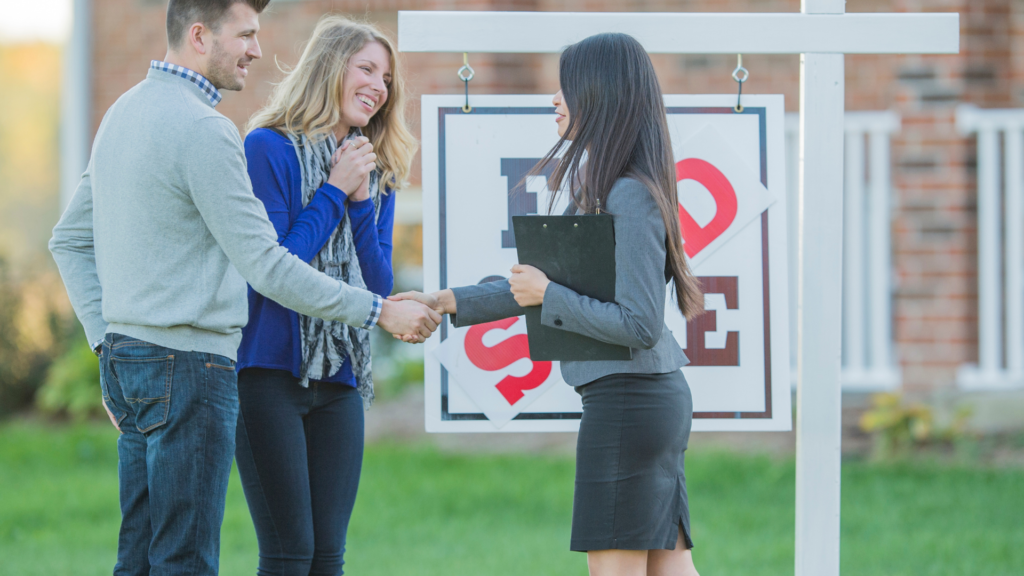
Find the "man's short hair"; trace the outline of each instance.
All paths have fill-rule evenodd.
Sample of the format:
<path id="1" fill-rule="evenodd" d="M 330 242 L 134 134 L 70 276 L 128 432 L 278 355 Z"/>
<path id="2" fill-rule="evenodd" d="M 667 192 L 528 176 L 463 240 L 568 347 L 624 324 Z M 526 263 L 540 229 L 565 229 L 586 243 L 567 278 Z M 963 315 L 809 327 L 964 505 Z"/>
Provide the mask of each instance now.
<path id="1" fill-rule="evenodd" d="M 167 11 L 166 24 L 168 44 L 171 49 L 178 49 L 181 45 L 187 30 L 193 23 L 200 22 L 215 32 L 218 31 L 228 10 L 236 3 L 245 3 L 258 13 L 262 12 L 271 0 L 169 0 Z"/>

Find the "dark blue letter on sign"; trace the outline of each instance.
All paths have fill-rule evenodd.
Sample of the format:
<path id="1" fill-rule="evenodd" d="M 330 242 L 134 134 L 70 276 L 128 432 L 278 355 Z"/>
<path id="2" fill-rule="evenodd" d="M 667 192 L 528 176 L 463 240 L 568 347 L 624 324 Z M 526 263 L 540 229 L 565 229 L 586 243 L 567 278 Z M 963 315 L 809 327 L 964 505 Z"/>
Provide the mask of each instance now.
<path id="1" fill-rule="evenodd" d="M 508 215 L 508 225 L 507 230 L 502 231 L 502 248 L 515 248 L 516 246 L 512 221 L 512 216 L 534 214 L 538 212 L 537 193 L 527 191 L 523 180 L 526 176 L 541 160 L 540 158 L 501 158 L 501 175 L 506 177 L 507 183 Z M 550 176 L 554 168 L 554 162 L 550 162 L 539 174 L 546 178 Z M 520 186 L 521 181 L 524 185 Z"/>

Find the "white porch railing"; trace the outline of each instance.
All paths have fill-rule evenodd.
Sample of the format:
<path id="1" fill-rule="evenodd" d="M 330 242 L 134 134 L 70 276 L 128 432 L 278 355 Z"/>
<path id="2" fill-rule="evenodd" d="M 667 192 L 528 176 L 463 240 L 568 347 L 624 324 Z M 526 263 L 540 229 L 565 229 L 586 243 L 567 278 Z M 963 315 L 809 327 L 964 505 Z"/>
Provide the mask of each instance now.
<path id="1" fill-rule="evenodd" d="M 958 374 L 958 384 L 964 389 L 991 389 L 1024 387 L 1024 229 L 1024 109 L 980 109 L 972 105 L 962 105 L 957 108 L 956 119 L 957 128 L 964 135 L 977 134 L 978 303 L 979 364 L 962 366 Z"/>
<path id="2" fill-rule="evenodd" d="M 901 377 L 894 355 L 892 300 L 892 255 L 890 237 L 891 211 L 890 135 L 900 130 L 901 122 L 898 114 L 888 111 L 847 112 L 845 116 L 846 145 L 845 150 L 843 296 L 843 343 L 842 380 L 845 391 L 875 391 L 899 387 Z M 788 197 L 790 286 L 797 286 L 797 230 L 798 116 L 791 112 L 786 118 L 787 171 Z M 790 290 L 790 326 L 796 326 L 796 290 Z M 796 331 L 791 331 L 792 366 L 796 366 Z"/>

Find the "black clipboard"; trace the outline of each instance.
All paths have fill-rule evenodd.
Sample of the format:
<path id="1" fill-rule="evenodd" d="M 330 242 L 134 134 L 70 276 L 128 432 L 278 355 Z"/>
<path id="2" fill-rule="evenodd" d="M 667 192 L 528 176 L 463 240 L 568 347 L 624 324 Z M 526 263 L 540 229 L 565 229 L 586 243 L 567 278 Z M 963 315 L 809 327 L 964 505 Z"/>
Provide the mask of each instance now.
<path id="1" fill-rule="evenodd" d="M 544 272 L 551 281 L 567 287 L 580 294 L 605 302 L 613 302 L 615 298 L 615 246 L 613 216 L 605 215 L 527 216 L 512 216 L 519 263 L 533 266 Z M 546 361 L 576 361 L 631 360 L 630 347 L 606 343 L 577 333 L 546 326 L 541 323 L 541 306 L 525 308 L 530 354 L 531 360 Z"/>

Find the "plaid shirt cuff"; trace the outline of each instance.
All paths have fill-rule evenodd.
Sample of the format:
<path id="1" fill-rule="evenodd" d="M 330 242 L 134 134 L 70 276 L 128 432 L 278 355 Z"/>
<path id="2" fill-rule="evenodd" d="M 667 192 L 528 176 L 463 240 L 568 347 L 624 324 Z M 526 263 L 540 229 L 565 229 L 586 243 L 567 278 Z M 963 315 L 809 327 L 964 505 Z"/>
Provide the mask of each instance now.
<path id="1" fill-rule="evenodd" d="M 373 301 L 370 314 L 366 321 L 362 327 L 363 328 L 368 330 L 373 328 L 379 320 L 383 306 L 383 298 L 377 294 L 373 294 Z"/>
<path id="2" fill-rule="evenodd" d="M 101 356 L 101 353 L 99 349 L 103 343 L 105 339 L 100 339 L 90 345 L 91 349 L 96 356 Z"/>

